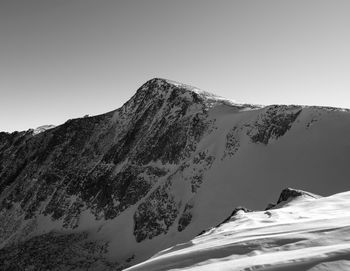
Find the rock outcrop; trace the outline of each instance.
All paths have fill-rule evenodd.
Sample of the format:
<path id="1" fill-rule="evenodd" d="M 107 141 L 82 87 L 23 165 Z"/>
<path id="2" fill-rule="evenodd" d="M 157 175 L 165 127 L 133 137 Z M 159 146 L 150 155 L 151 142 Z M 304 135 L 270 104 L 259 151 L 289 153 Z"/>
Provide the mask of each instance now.
<path id="1" fill-rule="evenodd" d="M 321 196 L 314 194 L 301 190 L 290 188 L 287 188 L 283 189 L 278 199 L 276 204 L 272 204 L 271 202 L 265 210 L 268 210 L 273 208 L 282 204 L 284 204 L 297 198 L 300 197 L 304 196 L 305 197 L 316 198 L 320 198 Z"/>

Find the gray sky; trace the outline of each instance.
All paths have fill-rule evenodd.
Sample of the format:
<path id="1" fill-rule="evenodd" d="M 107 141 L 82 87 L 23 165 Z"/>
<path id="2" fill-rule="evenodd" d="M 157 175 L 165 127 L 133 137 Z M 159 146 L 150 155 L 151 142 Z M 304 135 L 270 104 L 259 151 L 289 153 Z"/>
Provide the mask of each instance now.
<path id="1" fill-rule="evenodd" d="M 60 124 L 70 118 L 81 117 L 86 114 L 95 115 L 118 108 L 131 97 L 140 85 L 154 77 L 162 77 L 190 84 L 240 102 L 267 104 L 281 103 L 292 104 L 326 105 L 350 108 L 350 1 L 294 0 L 256 1 L 210 0 L 127 0 L 123 1 L 87 0 L 0 0 L 0 129 L 5 131 L 22 130 L 46 124 Z"/>

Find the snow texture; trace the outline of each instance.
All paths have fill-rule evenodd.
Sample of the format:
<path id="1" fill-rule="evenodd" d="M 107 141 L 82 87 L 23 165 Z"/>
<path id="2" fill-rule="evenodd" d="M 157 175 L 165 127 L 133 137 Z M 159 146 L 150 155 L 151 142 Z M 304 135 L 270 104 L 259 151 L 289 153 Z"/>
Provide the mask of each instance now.
<path id="1" fill-rule="evenodd" d="M 238 270 L 262 270 L 299 271 L 303 270 L 316 271 L 329 271 L 350 270 L 350 192 L 346 192 L 327 197 L 320 197 L 316 198 L 306 193 L 296 197 L 280 208 L 268 211 L 250 212 L 239 211 L 227 222 L 199 236 L 188 242 L 180 244 L 160 252 L 147 261 L 126 270 L 130 271 L 183 270 L 199 271 L 214 270 L 229 271 Z"/>

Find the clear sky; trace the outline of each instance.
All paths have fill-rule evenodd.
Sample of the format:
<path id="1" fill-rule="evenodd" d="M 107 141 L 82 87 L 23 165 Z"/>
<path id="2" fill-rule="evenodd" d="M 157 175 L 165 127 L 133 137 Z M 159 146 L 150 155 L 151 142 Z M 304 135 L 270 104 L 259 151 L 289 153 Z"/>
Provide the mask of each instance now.
<path id="1" fill-rule="evenodd" d="M 350 108 L 350 1 L 328 0 L 263 0 L 252 1 L 216 0 L 128 0 L 122 1 L 100 0 L 0 0 L 0 130 L 7 131 L 22 130 L 46 124 L 60 124 L 71 118 L 103 113 L 118 108 L 132 96 L 140 85 L 154 77 L 162 77 L 190 84 L 240 102 L 264 104 L 296 104 L 325 105 Z"/>

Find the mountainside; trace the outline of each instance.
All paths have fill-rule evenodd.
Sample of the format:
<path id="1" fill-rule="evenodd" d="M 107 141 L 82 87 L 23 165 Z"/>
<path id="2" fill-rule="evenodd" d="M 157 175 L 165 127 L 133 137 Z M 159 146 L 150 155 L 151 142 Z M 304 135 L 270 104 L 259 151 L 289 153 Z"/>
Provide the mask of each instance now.
<path id="1" fill-rule="evenodd" d="M 149 81 L 139 88 L 134 96 L 119 109 L 102 115 L 70 120 L 62 125 L 36 133 L 31 130 L 26 132 L 0 133 L 0 253 L 0 265 L 9 268 L 47 269 L 64 270 L 69 269 L 112 270 L 121 269 L 145 260 L 161 250 L 176 244 L 190 240 L 204 230 L 220 223 L 239 205 L 254 209 L 262 209 L 285 187 L 294 187 L 324 195 L 350 190 L 348 182 L 350 171 L 348 160 L 350 152 L 350 114 L 348 110 L 334 108 L 276 105 L 266 107 L 235 103 L 189 86 L 158 78 Z"/>
<path id="2" fill-rule="evenodd" d="M 167 249 L 158 253 L 148 261 L 127 269 L 131 271 L 190 270 L 198 270 L 202 271 L 211 270 L 229 271 L 240 270 L 313 271 L 333 271 L 350 270 L 350 192 L 337 194 L 326 198 L 316 197 L 307 193 L 288 189 L 291 193 L 288 202 L 284 201 L 284 205 L 279 208 L 267 211 L 253 212 L 245 212 L 241 209 L 233 215 L 224 223 L 204 233 L 190 241 Z M 287 194 L 282 193 L 281 197 Z"/>

